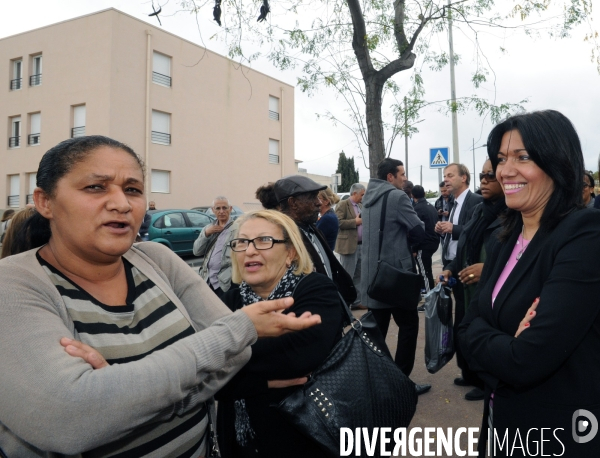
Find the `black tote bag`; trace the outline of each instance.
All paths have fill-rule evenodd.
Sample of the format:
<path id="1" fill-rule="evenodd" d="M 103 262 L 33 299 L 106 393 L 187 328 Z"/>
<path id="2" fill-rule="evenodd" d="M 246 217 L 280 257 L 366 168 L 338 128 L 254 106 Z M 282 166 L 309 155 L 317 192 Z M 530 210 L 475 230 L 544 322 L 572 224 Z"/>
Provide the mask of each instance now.
<path id="1" fill-rule="evenodd" d="M 401 371 L 392 359 L 383 337 L 371 312 L 367 312 L 359 319 L 355 319 L 346 305 L 340 297 L 351 322 L 351 327 L 334 348 L 321 366 L 312 373 L 307 383 L 280 402 L 277 410 L 305 435 L 315 441 L 332 457 L 340 457 L 340 427 L 350 428 L 353 432 L 357 427 L 367 427 L 371 433 L 375 427 L 385 427 L 396 428 L 408 426 L 416 410 L 417 396 L 414 383 Z M 379 445 L 375 453 L 379 453 Z"/>

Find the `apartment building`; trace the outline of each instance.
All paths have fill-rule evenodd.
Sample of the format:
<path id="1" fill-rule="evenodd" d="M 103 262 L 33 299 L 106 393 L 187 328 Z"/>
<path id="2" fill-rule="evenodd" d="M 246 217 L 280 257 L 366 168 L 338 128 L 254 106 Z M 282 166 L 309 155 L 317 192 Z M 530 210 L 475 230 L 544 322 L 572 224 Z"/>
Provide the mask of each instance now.
<path id="1" fill-rule="evenodd" d="M 158 208 L 187 208 L 209 204 L 216 195 L 227 195 L 232 203 L 248 210 L 260 207 L 253 193 L 258 186 L 295 172 L 294 151 L 294 87 L 237 63 L 186 40 L 112 8 L 6 38 L 0 40 L 0 120 L 4 120 L 5 129 L 0 129 L 0 208 L 22 207 L 31 200 L 39 161 L 45 151 L 67 138 L 97 134 L 106 135 L 128 144 L 144 159 L 147 169 L 147 197 L 156 202 Z"/>

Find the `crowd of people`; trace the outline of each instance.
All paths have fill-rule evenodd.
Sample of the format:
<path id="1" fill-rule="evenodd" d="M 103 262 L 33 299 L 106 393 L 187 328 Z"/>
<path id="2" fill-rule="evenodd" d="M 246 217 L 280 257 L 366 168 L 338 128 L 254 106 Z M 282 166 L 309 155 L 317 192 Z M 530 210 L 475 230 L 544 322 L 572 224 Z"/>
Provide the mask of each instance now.
<path id="1" fill-rule="evenodd" d="M 143 241 L 148 231 L 143 162 L 128 146 L 107 137 L 91 136 L 67 140 L 47 151 L 39 164 L 33 207 L 1 215 L 0 230 L 3 245 L 0 272 L 0 457 L 71 456 L 219 456 L 227 457 L 328 456 L 318 443 L 297 430 L 272 407 L 306 382 L 340 339 L 347 324 L 343 307 L 371 311 L 384 337 L 393 318 L 399 329 L 394 360 L 407 377 L 414 368 L 420 310 L 401 294 L 382 303 L 367 293 L 381 260 L 401 270 L 421 273 L 424 293 L 433 288 L 432 257 L 439 247 L 443 266 L 441 281 L 458 280 L 453 288 L 457 364 L 462 373 L 453 383 L 473 388 L 464 397 L 471 401 L 484 400 L 478 455 L 484 458 L 494 435 L 511 438 L 537 428 L 552 428 L 555 440 L 548 440 L 543 451 L 558 456 L 595 457 L 600 454 L 600 440 L 579 440 L 575 432 L 576 414 L 600 419 L 600 392 L 595 376 L 600 374 L 600 270 L 593 267 L 600 254 L 600 217 L 593 173 L 585 170 L 580 141 L 570 121 L 559 112 L 549 110 L 511 116 L 492 129 L 487 144 L 489 159 L 483 164 L 477 193 L 470 191 L 471 172 L 459 163 L 448 164 L 435 206 L 426 202 L 424 187 L 407 182 L 402 161 L 384 158 L 366 187 L 358 182 L 351 186 L 348 199 L 341 201 L 329 188 L 297 174 L 259 187 L 255 193 L 265 210 L 249 212 L 233 222 L 228 198 L 216 195 L 212 208 L 217 220 L 203 228 L 192 250 L 204 259 L 198 274 L 162 244 Z M 432 386 L 415 384 L 417 394 L 427 393 Z"/>

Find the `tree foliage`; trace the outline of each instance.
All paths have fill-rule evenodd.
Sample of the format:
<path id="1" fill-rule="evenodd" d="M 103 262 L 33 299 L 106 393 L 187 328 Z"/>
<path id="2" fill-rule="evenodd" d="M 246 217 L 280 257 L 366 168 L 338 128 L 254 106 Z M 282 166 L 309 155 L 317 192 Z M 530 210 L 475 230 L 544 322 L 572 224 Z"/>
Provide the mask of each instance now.
<path id="1" fill-rule="evenodd" d="M 341 174 L 341 185 L 338 185 L 338 192 L 349 192 L 351 186 L 359 181 L 359 173 L 355 166 L 354 157 L 348 158 L 345 154 L 343 150 L 339 156 L 337 168 L 335 172 Z"/>
<path id="2" fill-rule="evenodd" d="M 280 70 L 295 69 L 299 72 L 297 88 L 312 95 L 323 89 L 332 90 L 344 103 L 346 114 L 326 112 L 321 115 L 333 122 L 345 126 L 352 131 L 373 175 L 377 164 L 389 154 L 397 136 L 409 136 L 418 132 L 417 125 L 426 106 L 434 106 L 444 112 L 472 110 L 496 122 L 508 114 L 523 110 L 524 100 L 496 104 L 494 95 L 495 85 L 493 70 L 482 48 L 479 37 L 483 31 L 518 29 L 531 36 L 546 34 L 556 38 L 566 37 L 577 27 L 583 25 L 587 28 L 583 39 L 591 44 L 592 59 L 600 70 L 600 57 L 597 34 L 592 25 L 592 0 L 392 0 L 271 0 L 271 12 L 266 22 L 256 23 L 260 2 L 244 0 L 221 0 L 223 28 L 219 34 L 228 44 L 229 57 L 243 63 L 250 63 L 262 55 Z M 471 77 L 474 93 L 453 102 L 446 100 L 426 100 L 423 67 L 437 72 L 450 64 L 446 45 L 450 18 L 455 28 L 472 39 L 475 68 Z M 211 4 L 202 0 L 178 0 L 184 10 L 197 14 L 211 15 Z M 400 84 L 397 74 L 411 69 L 409 84 Z M 476 91 L 486 85 L 490 86 L 482 98 Z M 455 55 L 455 65 L 462 60 L 462 55 Z"/>

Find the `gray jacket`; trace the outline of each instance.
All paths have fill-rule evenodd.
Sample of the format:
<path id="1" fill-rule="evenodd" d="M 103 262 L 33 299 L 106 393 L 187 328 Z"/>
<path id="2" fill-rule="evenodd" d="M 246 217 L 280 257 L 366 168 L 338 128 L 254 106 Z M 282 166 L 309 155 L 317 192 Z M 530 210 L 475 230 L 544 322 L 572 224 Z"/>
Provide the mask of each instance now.
<path id="1" fill-rule="evenodd" d="M 362 202 L 363 238 L 362 252 L 361 297 L 362 304 L 370 308 L 377 309 L 390 308 L 390 305 L 375 300 L 369 297 L 367 293 L 368 287 L 375 275 L 377 269 L 380 220 L 382 209 L 382 197 L 385 192 L 391 190 L 388 197 L 383 241 L 381 253 L 381 259 L 399 268 L 414 271 L 412 251 L 408 239 L 409 231 L 416 227 L 420 228 L 421 237 L 425 235 L 423 222 L 419 219 L 406 193 L 396 188 L 390 183 L 381 179 L 371 178 Z"/>
<path id="2" fill-rule="evenodd" d="M 247 315 L 240 311 L 233 313 L 214 295 L 196 273 L 168 248 L 151 241 L 135 245 L 123 256 L 159 287 L 188 319 L 197 332 L 139 360 L 95 370 L 82 359 L 69 356 L 58 342 L 62 336 L 78 339 L 78 335 L 60 294 L 35 257 L 36 249 L 0 260 L 0 365 L 0 447 L 9 458 L 36 457 L 80 456 L 82 452 L 124 437 L 133 429 L 143 427 L 186 411 L 213 396 L 250 358 L 250 345 L 257 340 L 256 330 Z"/>
<path id="3" fill-rule="evenodd" d="M 229 290 L 231 286 L 232 271 L 231 268 L 231 250 L 229 246 L 229 242 L 236 237 L 238 230 L 238 225 L 234 222 L 230 222 L 230 229 L 222 253 L 220 267 L 219 271 L 217 275 L 220 289 L 224 292 Z M 206 230 L 209 225 L 206 225 L 203 229 L 193 245 L 193 253 L 197 256 L 204 256 L 203 263 L 199 270 L 200 276 L 208 282 L 209 268 L 208 264 L 215 246 L 217 238 L 219 234 L 213 234 L 210 236 L 206 236 Z"/>

